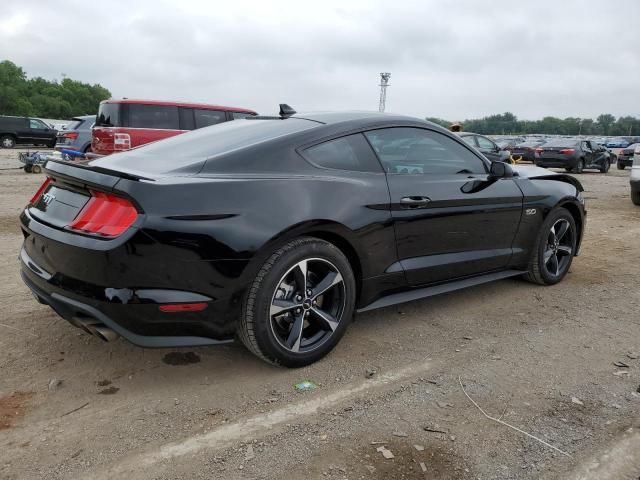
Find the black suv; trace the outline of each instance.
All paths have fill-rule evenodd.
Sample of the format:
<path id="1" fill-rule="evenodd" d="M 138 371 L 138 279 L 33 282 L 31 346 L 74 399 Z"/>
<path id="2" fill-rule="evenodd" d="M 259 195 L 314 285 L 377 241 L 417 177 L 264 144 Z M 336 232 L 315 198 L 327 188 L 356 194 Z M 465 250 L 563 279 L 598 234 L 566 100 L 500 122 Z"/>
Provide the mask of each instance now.
<path id="1" fill-rule="evenodd" d="M 39 119 L 34 118 L 22 117 L 0 116 L 0 147 L 5 148 L 12 148 L 17 144 L 24 144 L 43 145 L 49 147 L 54 147 L 56 143 L 57 131 Z"/>

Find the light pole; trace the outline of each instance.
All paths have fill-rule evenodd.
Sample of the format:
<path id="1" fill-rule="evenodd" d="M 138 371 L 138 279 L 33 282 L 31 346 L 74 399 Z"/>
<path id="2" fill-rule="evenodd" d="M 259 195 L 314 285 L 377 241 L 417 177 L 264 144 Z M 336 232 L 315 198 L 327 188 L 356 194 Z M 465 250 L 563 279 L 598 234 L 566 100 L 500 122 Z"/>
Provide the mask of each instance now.
<path id="1" fill-rule="evenodd" d="M 384 112 L 386 107 L 386 90 L 389 85 L 389 79 L 392 73 L 385 72 L 381 72 L 380 75 L 380 91 L 379 108 L 379 112 Z"/>

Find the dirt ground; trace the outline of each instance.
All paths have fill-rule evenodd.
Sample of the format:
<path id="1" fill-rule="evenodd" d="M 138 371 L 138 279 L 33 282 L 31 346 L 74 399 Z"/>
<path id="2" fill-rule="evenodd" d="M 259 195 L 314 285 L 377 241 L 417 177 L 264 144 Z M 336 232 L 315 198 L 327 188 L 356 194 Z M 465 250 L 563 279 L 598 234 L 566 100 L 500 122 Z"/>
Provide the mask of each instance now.
<path id="1" fill-rule="evenodd" d="M 317 479 L 638 479 L 640 475 L 640 349 L 640 209 L 629 200 L 628 171 L 611 170 L 610 174 L 588 173 L 579 176 L 586 189 L 588 223 L 582 251 L 564 282 L 547 288 L 512 279 L 359 315 L 332 355 L 309 367 L 290 371 L 264 364 L 238 345 L 174 350 L 144 350 L 120 340 L 107 344 L 70 326 L 45 306 L 38 304 L 20 280 L 18 258 L 21 239 L 17 216 L 44 177 L 17 170 L 16 150 L 0 152 L 0 459 L 0 479 L 126 478 L 131 479 Z M 311 391 L 297 392 L 292 385 L 308 378 L 319 386 Z M 470 399 L 492 417 L 505 423 L 486 418 Z"/>

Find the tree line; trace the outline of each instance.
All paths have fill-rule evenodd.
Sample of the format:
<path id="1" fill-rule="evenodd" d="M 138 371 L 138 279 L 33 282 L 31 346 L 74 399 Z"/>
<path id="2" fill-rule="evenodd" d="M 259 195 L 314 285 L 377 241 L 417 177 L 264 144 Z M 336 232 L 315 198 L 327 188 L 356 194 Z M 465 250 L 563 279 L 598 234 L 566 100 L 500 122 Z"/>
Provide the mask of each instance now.
<path id="1" fill-rule="evenodd" d="M 507 112 L 503 114 L 492 115 L 478 119 L 471 119 L 461 122 L 463 130 L 488 135 L 525 134 L 589 135 L 618 136 L 640 136 L 640 118 L 625 116 L 617 118 L 610 114 L 601 114 L 596 119 L 572 117 L 568 117 L 563 119 L 550 116 L 545 117 L 539 120 L 519 120 L 514 114 Z M 460 123 L 433 117 L 427 117 L 426 119 L 447 128 L 454 123 Z"/>
<path id="2" fill-rule="evenodd" d="M 111 97 L 111 93 L 105 88 L 98 84 L 92 85 L 68 78 L 63 78 L 61 82 L 47 80 L 41 77 L 28 78 L 24 70 L 9 60 L 0 61 L 0 115 L 27 116 L 55 119 L 68 119 L 74 116 L 96 114 L 98 109 L 99 102 Z"/>

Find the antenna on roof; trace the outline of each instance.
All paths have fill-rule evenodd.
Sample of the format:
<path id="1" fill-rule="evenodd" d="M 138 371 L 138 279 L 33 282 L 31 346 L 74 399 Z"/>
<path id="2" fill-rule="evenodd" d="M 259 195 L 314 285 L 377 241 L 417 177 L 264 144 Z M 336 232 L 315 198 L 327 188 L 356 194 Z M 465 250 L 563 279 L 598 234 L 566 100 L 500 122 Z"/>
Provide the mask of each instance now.
<path id="1" fill-rule="evenodd" d="M 297 113 L 294 109 L 287 104 L 279 104 L 279 113 L 280 117 L 285 118 L 286 118 Z"/>

